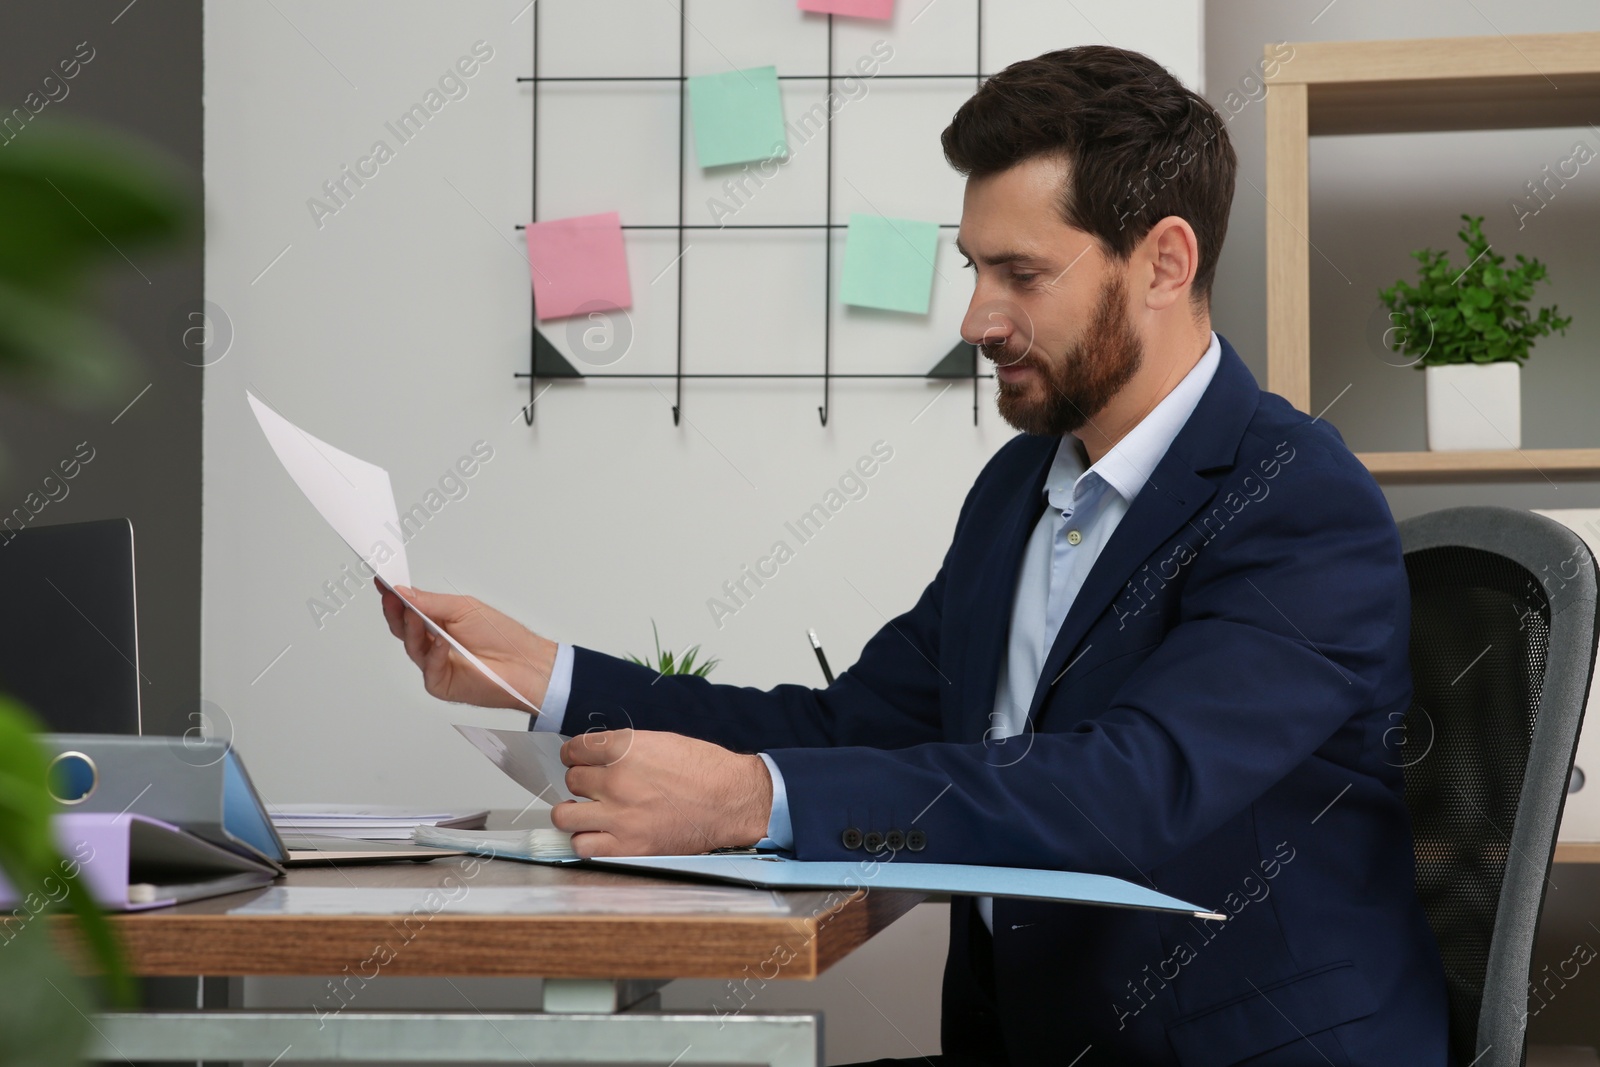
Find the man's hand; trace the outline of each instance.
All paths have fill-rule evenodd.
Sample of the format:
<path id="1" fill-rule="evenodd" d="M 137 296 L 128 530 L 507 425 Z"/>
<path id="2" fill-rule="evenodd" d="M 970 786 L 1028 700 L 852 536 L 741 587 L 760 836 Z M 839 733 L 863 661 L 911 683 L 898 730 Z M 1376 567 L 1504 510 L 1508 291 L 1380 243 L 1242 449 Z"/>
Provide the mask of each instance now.
<path id="1" fill-rule="evenodd" d="M 398 587 L 404 596 L 535 705 L 542 705 L 556 654 L 556 643 L 533 633 L 521 624 L 472 597 L 427 592 L 407 587 Z M 403 641 L 407 654 L 422 671 L 426 691 L 439 699 L 488 707 L 525 709 L 452 649 L 448 643 L 427 630 L 422 620 L 405 606 L 399 597 L 375 581 L 382 598 L 382 607 L 391 632 Z"/>
<path id="2" fill-rule="evenodd" d="M 759 756 L 737 754 L 715 744 L 667 732 L 623 730 L 587 732 L 567 740 L 561 751 L 568 789 L 589 802 L 564 802 L 551 809 L 553 826 L 573 834 L 573 848 L 584 858 L 596 856 L 697 854 L 720 847 L 753 845 L 765 836 L 772 802 L 772 780 Z"/>

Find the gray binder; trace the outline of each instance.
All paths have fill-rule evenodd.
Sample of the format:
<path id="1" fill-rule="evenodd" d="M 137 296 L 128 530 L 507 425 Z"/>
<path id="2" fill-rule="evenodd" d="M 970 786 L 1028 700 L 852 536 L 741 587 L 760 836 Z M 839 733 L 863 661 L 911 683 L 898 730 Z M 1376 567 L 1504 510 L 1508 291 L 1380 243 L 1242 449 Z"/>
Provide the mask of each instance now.
<path id="1" fill-rule="evenodd" d="M 93 734 L 45 734 L 39 739 L 51 757 L 51 791 L 67 811 L 123 813 L 130 810 L 178 826 L 214 844 L 268 863 L 281 872 L 289 854 L 261 803 L 240 757 L 228 742 L 187 737 L 128 736 Z"/>
<path id="2" fill-rule="evenodd" d="M 202 839 L 246 857 L 268 863 L 281 874 L 286 866 L 429 860 L 464 853 L 408 843 L 359 841 L 313 835 L 295 835 L 287 841 L 279 835 L 236 750 L 226 741 L 178 737 L 56 733 L 40 738 L 52 759 L 51 790 L 67 811 L 119 814 L 130 811 L 175 825 Z"/>

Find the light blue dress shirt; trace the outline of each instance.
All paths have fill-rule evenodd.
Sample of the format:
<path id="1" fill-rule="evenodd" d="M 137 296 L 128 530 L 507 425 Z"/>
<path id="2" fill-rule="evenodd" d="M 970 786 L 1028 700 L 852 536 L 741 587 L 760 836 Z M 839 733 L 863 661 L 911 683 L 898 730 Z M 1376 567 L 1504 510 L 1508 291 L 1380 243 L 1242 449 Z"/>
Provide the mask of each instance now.
<path id="1" fill-rule="evenodd" d="M 1011 616 L 1006 660 L 1002 668 L 985 741 L 1002 756 L 1006 740 L 1027 730 L 1027 717 L 1049 647 L 1105 545 L 1196 406 L 1220 361 L 1220 344 L 1213 331 L 1208 348 L 1199 361 L 1153 410 L 1092 466 L 1085 467 L 1086 456 L 1077 437 L 1065 434 L 1044 483 L 1046 506 L 1025 547 Z M 980 896 L 975 903 L 984 922 L 992 931 L 992 898 Z"/>
<path id="2" fill-rule="evenodd" d="M 570 696 L 574 654 L 572 645 L 563 641 L 558 647 L 544 701 L 540 707 L 540 714 L 534 717 L 531 730 L 561 733 L 567 705 Z"/>
<path id="3" fill-rule="evenodd" d="M 1063 435 L 1043 490 L 1048 503 L 1025 548 L 1011 615 L 1006 661 L 1001 670 L 986 743 L 1000 745 L 1026 728 L 1028 711 L 1050 645 L 1094 563 L 1131 504 L 1192 413 L 1220 363 L 1220 343 L 1214 331 L 1202 358 L 1153 410 L 1096 463 L 1085 468 L 1081 443 L 1071 434 Z M 564 643 L 559 646 L 541 714 L 534 719 L 531 729 L 561 732 L 572 681 L 572 648 Z M 772 779 L 773 799 L 766 836 L 759 847 L 793 848 L 793 834 L 784 779 L 773 760 L 760 753 Z M 984 922 L 992 930 L 992 898 L 982 896 L 976 903 Z"/>

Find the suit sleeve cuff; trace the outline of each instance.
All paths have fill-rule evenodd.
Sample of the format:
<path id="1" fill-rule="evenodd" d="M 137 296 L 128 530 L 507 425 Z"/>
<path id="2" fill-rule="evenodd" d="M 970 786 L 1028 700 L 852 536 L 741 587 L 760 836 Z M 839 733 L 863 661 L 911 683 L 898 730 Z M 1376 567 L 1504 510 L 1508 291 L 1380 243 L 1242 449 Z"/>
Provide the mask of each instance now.
<path id="1" fill-rule="evenodd" d="M 570 697 L 574 660 L 573 645 L 563 642 L 559 644 L 540 714 L 533 716 L 529 730 L 541 732 L 562 732 L 567 705 Z"/>
<path id="2" fill-rule="evenodd" d="M 772 806 L 765 838 L 756 844 L 758 848 L 772 848 L 792 850 L 794 838 L 784 779 L 775 762 L 765 753 L 758 753 L 770 774 L 772 787 Z"/>

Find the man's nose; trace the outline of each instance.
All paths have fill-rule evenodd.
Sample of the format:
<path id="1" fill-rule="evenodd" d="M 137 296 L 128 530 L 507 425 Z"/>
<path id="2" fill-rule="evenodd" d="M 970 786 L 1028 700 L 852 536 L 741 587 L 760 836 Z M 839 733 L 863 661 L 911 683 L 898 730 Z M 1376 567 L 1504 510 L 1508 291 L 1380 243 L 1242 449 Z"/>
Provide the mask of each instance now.
<path id="1" fill-rule="evenodd" d="M 976 293 L 962 324 L 961 333 L 964 340 L 977 346 L 1002 347 L 1015 331 L 1015 327 L 1011 317 L 1002 306 L 991 300 L 983 299 Z"/>

